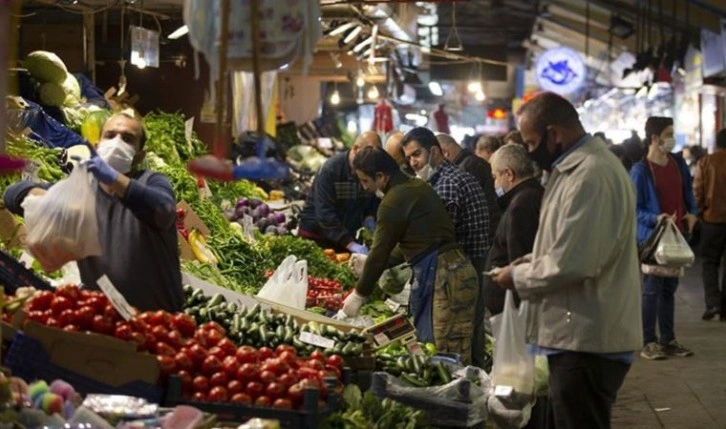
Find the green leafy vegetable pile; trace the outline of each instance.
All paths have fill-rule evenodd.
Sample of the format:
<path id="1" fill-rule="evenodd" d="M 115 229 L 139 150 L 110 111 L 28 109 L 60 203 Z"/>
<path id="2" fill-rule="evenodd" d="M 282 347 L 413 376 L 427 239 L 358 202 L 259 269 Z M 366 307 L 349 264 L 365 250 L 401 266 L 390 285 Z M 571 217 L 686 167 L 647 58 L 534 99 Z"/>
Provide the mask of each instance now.
<path id="1" fill-rule="evenodd" d="M 323 422 L 323 428 L 328 429 L 386 429 L 390 428 L 413 429 L 428 428 L 423 411 L 406 406 L 387 398 L 381 400 L 368 390 L 364 395 L 356 385 L 350 385 L 345 388 L 343 395 L 346 407 L 345 411 L 334 413 Z"/>

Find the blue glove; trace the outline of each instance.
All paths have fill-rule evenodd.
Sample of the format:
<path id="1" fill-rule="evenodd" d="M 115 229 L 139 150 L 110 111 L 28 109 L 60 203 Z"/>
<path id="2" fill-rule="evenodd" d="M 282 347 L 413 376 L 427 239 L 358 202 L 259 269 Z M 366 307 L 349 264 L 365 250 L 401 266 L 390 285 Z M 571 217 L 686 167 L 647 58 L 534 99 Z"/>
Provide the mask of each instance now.
<path id="1" fill-rule="evenodd" d="M 120 174 L 97 155 L 93 155 L 85 164 L 88 171 L 92 173 L 101 184 L 112 185 L 117 179 Z"/>
<path id="2" fill-rule="evenodd" d="M 350 252 L 354 254 L 358 254 L 367 255 L 368 253 L 368 249 L 366 246 L 353 242 L 347 246 L 347 248 Z"/>
<path id="3" fill-rule="evenodd" d="M 376 227 L 376 222 L 374 218 L 372 217 L 367 217 L 363 222 L 363 226 L 367 229 L 371 231 L 374 231 Z"/>

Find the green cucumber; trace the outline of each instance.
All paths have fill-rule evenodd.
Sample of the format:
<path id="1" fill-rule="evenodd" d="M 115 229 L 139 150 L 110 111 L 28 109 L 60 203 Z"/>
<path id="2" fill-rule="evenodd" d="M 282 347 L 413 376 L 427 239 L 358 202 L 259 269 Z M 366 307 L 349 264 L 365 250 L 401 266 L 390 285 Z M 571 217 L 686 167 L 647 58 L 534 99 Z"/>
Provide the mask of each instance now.
<path id="1" fill-rule="evenodd" d="M 428 387 L 428 384 L 423 380 L 416 376 L 406 373 L 400 375 L 401 379 L 412 385 L 416 387 Z"/>

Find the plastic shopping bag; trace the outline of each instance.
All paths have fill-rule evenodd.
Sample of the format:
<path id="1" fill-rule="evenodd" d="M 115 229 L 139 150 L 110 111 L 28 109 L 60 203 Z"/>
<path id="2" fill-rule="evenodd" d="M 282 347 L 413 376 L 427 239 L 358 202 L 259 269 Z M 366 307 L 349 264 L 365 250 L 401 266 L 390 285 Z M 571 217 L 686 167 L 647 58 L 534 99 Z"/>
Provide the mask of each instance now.
<path id="1" fill-rule="evenodd" d="M 655 258 L 658 264 L 671 267 L 680 267 L 692 265 L 695 259 L 695 255 L 687 242 L 673 221 L 669 219 L 667 226 L 656 248 L 655 254 Z"/>
<path id="2" fill-rule="evenodd" d="M 510 387 L 514 394 L 531 395 L 534 390 L 534 357 L 528 354 L 526 350 L 524 309 L 527 305 L 524 300 L 520 306 L 520 310 L 516 308 L 512 291 L 507 289 L 503 313 L 499 323 L 492 322 L 494 329 L 495 346 L 494 359 L 491 377 L 492 383 L 496 388 L 502 386 L 506 390 Z"/>
<path id="3" fill-rule="evenodd" d="M 27 231 L 26 246 L 29 251 L 38 261 L 46 272 L 56 271 L 68 262 L 82 259 L 86 257 L 101 255 L 101 247 L 99 242 L 96 209 L 96 188 L 91 176 L 84 167 L 76 168 L 68 178 L 62 180 L 54 185 L 42 196 L 28 195 L 23 203 Z"/>
<path id="4" fill-rule="evenodd" d="M 291 255 L 284 259 L 263 287 L 258 293 L 257 296 L 276 303 L 299 309 L 305 309 L 306 298 L 308 286 L 307 263 L 305 260 L 297 260 L 296 256 Z"/>

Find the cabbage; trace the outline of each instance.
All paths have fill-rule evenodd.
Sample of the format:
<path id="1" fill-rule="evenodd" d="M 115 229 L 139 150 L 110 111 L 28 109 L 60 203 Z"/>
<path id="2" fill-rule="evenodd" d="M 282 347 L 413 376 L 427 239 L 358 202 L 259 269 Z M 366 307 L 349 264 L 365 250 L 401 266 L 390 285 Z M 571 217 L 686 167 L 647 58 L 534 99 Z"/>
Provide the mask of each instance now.
<path id="1" fill-rule="evenodd" d="M 68 70 L 62 60 L 56 54 L 46 51 L 34 51 L 27 56 L 24 62 L 24 65 L 32 76 L 42 83 L 51 82 L 61 84 L 67 79 Z"/>
<path id="2" fill-rule="evenodd" d="M 66 96 L 63 104 L 66 106 L 75 106 L 81 103 L 81 91 L 79 83 L 75 77 L 71 74 L 67 72 L 67 77 L 61 86 L 62 86 Z"/>
<path id="3" fill-rule="evenodd" d="M 66 94 L 62 86 L 59 84 L 51 82 L 47 82 L 40 86 L 40 99 L 43 104 L 50 106 L 55 106 L 59 107 L 63 104 L 66 98 Z"/>

